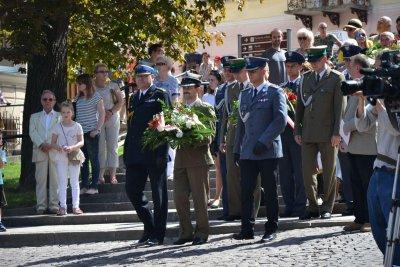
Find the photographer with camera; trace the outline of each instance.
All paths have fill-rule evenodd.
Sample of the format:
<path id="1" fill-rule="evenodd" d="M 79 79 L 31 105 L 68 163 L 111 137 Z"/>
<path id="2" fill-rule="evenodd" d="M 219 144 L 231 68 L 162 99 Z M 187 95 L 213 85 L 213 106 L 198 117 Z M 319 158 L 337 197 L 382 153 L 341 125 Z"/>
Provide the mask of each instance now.
<path id="1" fill-rule="evenodd" d="M 349 176 L 353 195 L 355 220 L 344 227 L 344 231 L 350 231 L 361 230 L 361 232 L 370 232 L 371 228 L 369 221 L 367 201 L 367 192 L 369 183 L 373 170 L 373 164 L 376 157 L 377 150 L 376 145 L 376 124 L 371 124 L 369 129 L 364 132 L 358 132 L 355 123 L 355 118 L 359 100 L 357 96 L 349 95 L 343 118 L 343 129 L 344 133 L 349 135 L 348 143 L 344 142 L 345 152 L 346 157 L 349 161 L 350 174 Z M 363 76 L 360 72 L 360 69 L 369 67 L 368 58 L 364 55 L 358 54 L 351 57 L 348 67 L 349 73 L 354 81 L 362 81 Z"/>
<path id="2" fill-rule="evenodd" d="M 370 130 L 373 125 L 377 123 L 377 157 L 374 163 L 374 171 L 370 179 L 367 195 L 369 216 L 374 238 L 380 250 L 385 254 L 387 238 L 386 231 L 388 224 L 389 214 L 392 207 L 392 192 L 395 174 L 396 161 L 400 144 L 400 132 L 392 124 L 390 118 L 395 114 L 390 111 L 387 111 L 385 107 L 388 103 L 389 96 L 384 99 L 377 99 L 375 107 L 369 104 L 365 106 L 366 97 L 360 91 L 355 93 L 359 98 L 355 121 L 356 129 L 360 132 L 365 132 Z M 400 249 L 396 244 L 393 260 L 393 264 L 400 265 Z M 397 186 L 397 192 L 399 192 L 399 186 Z"/>

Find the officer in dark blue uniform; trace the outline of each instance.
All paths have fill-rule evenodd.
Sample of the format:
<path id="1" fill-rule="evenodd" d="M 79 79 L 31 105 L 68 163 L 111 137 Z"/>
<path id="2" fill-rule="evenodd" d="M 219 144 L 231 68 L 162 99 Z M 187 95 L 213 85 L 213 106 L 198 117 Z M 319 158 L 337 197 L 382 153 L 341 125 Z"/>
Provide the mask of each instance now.
<path id="1" fill-rule="evenodd" d="M 239 164 L 241 175 L 241 188 L 242 210 L 241 229 L 240 233 L 234 235 L 233 238 L 238 239 L 253 239 L 255 218 L 252 212 L 254 208 L 254 191 L 256 187 L 258 174 L 261 176 L 261 184 L 264 189 L 267 218 L 265 225 L 265 232 L 261 240 L 263 242 L 268 242 L 276 238 L 276 232 L 278 228 L 278 216 L 279 210 L 277 188 L 278 158 L 283 157 L 280 135 L 286 126 L 287 109 L 285 97 L 282 89 L 272 84 L 267 81 L 269 72 L 268 67 L 264 58 L 250 57 L 246 59 L 246 67 L 253 87 L 242 90 L 239 99 L 239 112 L 240 118 L 238 121 L 236 130 L 234 152 L 236 161 L 240 158 Z"/>
<path id="2" fill-rule="evenodd" d="M 166 172 L 168 156 L 168 144 L 162 145 L 154 150 L 144 149 L 142 143 L 143 134 L 154 115 L 159 113 L 163 110 L 159 101 L 163 101 L 170 106 L 170 100 L 168 94 L 164 89 L 156 88 L 153 84 L 155 70 L 151 67 L 144 65 L 138 65 L 135 70 L 135 78 L 139 91 L 131 97 L 128 112 L 128 130 L 124 146 L 124 153 L 123 157 L 126 168 L 126 192 L 136 211 L 140 219 L 144 224 L 144 232 L 142 237 L 138 243 L 142 244 L 155 245 L 163 243 L 166 229 L 166 223 L 168 208 L 168 201 Z M 148 176 L 150 179 L 154 209 L 154 217 L 151 211 L 147 200 L 143 193 Z"/>
<path id="3" fill-rule="evenodd" d="M 301 165 L 301 147 L 294 141 L 294 134 L 295 108 L 291 103 L 286 95 L 288 110 L 287 124 L 284 131 L 281 135 L 282 142 L 283 156 L 279 161 L 279 175 L 282 194 L 286 208 L 283 217 L 298 217 L 304 213 L 306 208 L 306 200 L 307 200 L 304 188 L 304 184 Z M 286 59 L 285 64 L 288 77 L 288 81 L 280 86 L 287 92 L 291 92 L 297 95 L 301 78 L 300 73 L 302 69 L 302 65 L 305 61 L 305 58 L 300 53 L 294 52 L 286 52 L 285 55 Z"/>
<path id="4" fill-rule="evenodd" d="M 221 169 L 222 185 L 223 186 L 222 191 L 222 195 L 223 215 L 217 219 L 222 220 L 226 220 L 229 216 L 229 215 L 227 177 L 226 176 L 227 171 L 226 166 L 226 154 L 221 152 L 219 149 L 220 143 L 220 132 L 221 124 L 223 113 L 225 106 L 225 101 L 224 99 L 226 90 L 230 84 L 229 80 L 227 76 L 228 75 L 234 76 L 230 71 L 230 60 L 237 57 L 231 56 L 225 56 L 221 58 L 221 62 L 223 66 L 224 70 L 224 75 L 225 83 L 218 87 L 215 98 L 215 112 L 217 117 L 216 130 L 216 134 L 214 140 L 216 147 L 216 151 L 220 160 Z"/>

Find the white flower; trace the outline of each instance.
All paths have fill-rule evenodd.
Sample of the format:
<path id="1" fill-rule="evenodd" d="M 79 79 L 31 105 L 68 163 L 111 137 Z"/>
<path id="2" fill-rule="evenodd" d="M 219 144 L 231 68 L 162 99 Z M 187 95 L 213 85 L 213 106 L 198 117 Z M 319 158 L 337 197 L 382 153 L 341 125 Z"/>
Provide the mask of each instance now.
<path id="1" fill-rule="evenodd" d="M 179 130 L 178 132 L 177 130 L 176 137 L 178 138 L 182 138 L 183 136 L 183 132 Z"/>
<path id="2" fill-rule="evenodd" d="M 192 120 L 188 120 L 187 122 L 186 120 L 186 128 L 191 129 L 194 124 Z"/>
<path id="3" fill-rule="evenodd" d="M 164 126 L 162 125 L 158 125 L 157 127 L 157 131 L 160 132 L 164 131 Z"/>

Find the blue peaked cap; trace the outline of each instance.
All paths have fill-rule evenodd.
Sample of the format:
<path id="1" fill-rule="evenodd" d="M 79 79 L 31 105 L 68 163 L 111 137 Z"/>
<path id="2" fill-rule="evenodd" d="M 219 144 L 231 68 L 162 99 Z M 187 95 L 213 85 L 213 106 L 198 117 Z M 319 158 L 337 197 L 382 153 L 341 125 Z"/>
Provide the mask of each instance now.
<path id="1" fill-rule="evenodd" d="M 135 75 L 147 74 L 156 75 L 156 73 L 157 73 L 155 69 L 149 66 L 145 65 L 138 65 L 135 69 Z"/>

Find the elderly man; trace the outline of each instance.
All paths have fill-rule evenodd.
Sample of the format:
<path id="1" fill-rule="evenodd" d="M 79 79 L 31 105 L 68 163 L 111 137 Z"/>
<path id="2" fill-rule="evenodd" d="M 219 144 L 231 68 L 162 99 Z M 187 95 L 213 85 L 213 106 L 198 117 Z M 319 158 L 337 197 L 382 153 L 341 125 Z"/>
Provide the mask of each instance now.
<path id="1" fill-rule="evenodd" d="M 58 182 L 55 164 L 49 157 L 49 152 L 51 148 L 51 135 L 53 128 L 60 120 L 60 114 L 52 109 L 56 103 L 56 98 L 54 93 L 49 90 L 44 90 L 41 96 L 41 102 L 43 110 L 31 115 L 29 127 L 29 134 L 33 144 L 33 149 L 32 160 L 35 164 L 36 168 L 35 174 L 36 184 L 36 195 L 37 203 L 36 210 L 37 214 L 44 214 L 47 210 L 52 214 L 56 214 L 58 210 Z M 49 191 L 47 193 L 47 187 L 49 187 Z"/>
<path id="2" fill-rule="evenodd" d="M 339 133 L 340 124 L 343 108 L 344 99 L 340 89 L 341 83 L 344 79 L 343 74 L 329 68 L 327 64 L 327 57 L 326 46 L 319 46 L 308 49 L 308 61 L 311 63 L 313 70 L 305 73 L 300 84 L 300 91 L 297 100 L 295 127 L 295 139 L 298 144 L 302 146 L 302 158 L 303 176 L 306 194 L 309 202 L 308 210 L 299 218 L 303 220 L 320 217 L 320 212 L 317 200 L 317 191 L 316 166 L 318 152 L 321 153 L 323 172 L 323 186 L 324 196 L 321 211 L 321 219 L 328 219 L 331 217 L 336 191 L 335 168 L 337 149 L 341 139 Z"/>
<path id="3" fill-rule="evenodd" d="M 327 25 L 325 22 L 321 22 L 318 26 L 319 35 L 315 37 L 314 41 L 314 45 L 316 46 L 323 45 L 327 45 L 327 54 L 328 58 L 332 57 L 332 49 L 334 44 L 335 44 L 340 47 L 343 43 L 333 34 L 327 33 Z"/>
<path id="4" fill-rule="evenodd" d="M 380 34 L 380 43 L 382 48 L 391 48 L 395 43 L 395 35 L 391 32 L 390 32 L 387 31 Z"/>
<path id="5" fill-rule="evenodd" d="M 154 86 L 153 82 L 155 71 L 153 68 L 145 65 L 138 65 L 135 70 L 135 78 L 139 91 L 131 97 L 128 112 L 128 130 L 124 145 L 124 152 L 123 156 L 126 169 L 126 182 L 125 186 L 127 195 L 144 225 L 144 232 L 142 237 L 138 243 L 141 244 L 155 245 L 163 243 L 166 229 L 166 224 L 168 209 L 167 180 L 166 174 L 168 154 L 168 144 L 160 145 L 156 150 L 144 149 L 142 145 L 142 139 L 144 132 L 148 127 L 148 123 L 154 116 L 162 111 L 161 101 L 170 106 L 170 99 L 166 90 Z M 154 206 L 154 216 L 150 209 L 149 204 L 143 192 L 148 177 L 150 181 Z"/>
<path id="6" fill-rule="evenodd" d="M 204 140 L 187 147 L 182 147 L 177 149 L 175 161 L 174 174 L 174 198 L 177 211 L 179 217 L 180 233 L 179 239 L 174 242 L 175 245 L 181 245 L 191 241 L 193 245 L 200 245 L 207 242 L 209 233 L 209 225 L 207 209 L 207 192 L 209 184 L 209 167 L 214 164 L 210 151 L 210 146 L 211 140 Z M 181 84 L 183 88 L 183 95 L 185 103 L 190 109 L 195 110 L 207 117 L 215 120 L 215 113 L 213 107 L 207 103 L 201 101 L 199 97 L 199 92 L 201 84 L 200 77 L 189 73 L 188 77 L 183 78 Z M 196 225 L 195 230 L 192 226 L 190 216 L 190 207 L 189 196 L 192 196 L 195 211 Z M 215 129 L 214 122 L 207 126 L 211 129 Z"/>
<path id="7" fill-rule="evenodd" d="M 285 50 L 281 49 L 281 45 L 283 38 L 283 32 L 279 29 L 276 28 L 271 31 L 271 45 L 273 46 L 264 52 L 263 57 L 268 59 L 268 64 L 270 72 L 268 80 L 270 82 L 277 85 L 281 84 L 286 81 L 287 77 L 286 78 L 285 61 Z"/>
<path id="8" fill-rule="evenodd" d="M 343 30 L 346 31 L 349 38 L 354 39 L 355 37 L 355 31 L 363 26 L 361 21 L 358 19 L 350 19 L 347 25 L 344 26 Z"/>
<path id="9" fill-rule="evenodd" d="M 267 82 L 269 71 L 265 58 L 250 57 L 246 59 L 246 68 L 249 74 L 253 87 L 245 89 L 241 92 L 240 98 L 239 115 L 238 124 L 236 130 L 234 151 L 235 153 L 235 161 L 240 167 L 242 192 L 241 190 L 242 208 L 241 231 L 232 237 L 238 240 L 254 238 L 254 230 L 255 218 L 253 213 L 254 205 L 254 191 L 256 187 L 258 174 L 261 176 L 261 183 L 264 190 L 265 201 L 268 221 L 265 224 L 265 232 L 261 240 L 263 242 L 269 242 L 276 238 L 276 232 L 278 228 L 278 216 L 279 210 L 277 188 L 278 158 L 282 158 L 282 148 L 280 135 L 284 130 L 286 123 L 287 111 L 286 102 L 283 90 Z"/>
<path id="10" fill-rule="evenodd" d="M 381 41 L 380 36 L 385 32 L 391 32 L 392 21 L 390 17 L 387 16 L 383 16 L 378 20 L 377 25 L 377 34 L 370 38 L 374 43 L 377 43 Z"/>

